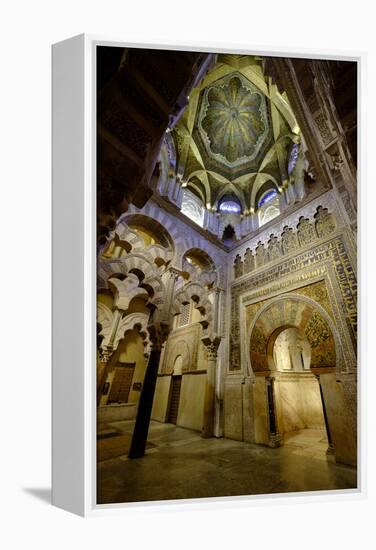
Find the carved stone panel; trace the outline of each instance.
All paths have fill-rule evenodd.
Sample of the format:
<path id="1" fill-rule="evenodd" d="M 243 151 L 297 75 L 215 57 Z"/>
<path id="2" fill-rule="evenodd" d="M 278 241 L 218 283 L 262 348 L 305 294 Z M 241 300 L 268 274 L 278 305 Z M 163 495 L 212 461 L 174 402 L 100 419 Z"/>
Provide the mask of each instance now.
<path id="1" fill-rule="evenodd" d="M 320 135 L 323 141 L 324 145 L 328 145 L 333 139 L 333 135 L 332 135 L 325 117 L 321 112 L 315 119 L 316 124 L 318 128 Z"/>
<path id="2" fill-rule="evenodd" d="M 317 237 L 313 224 L 306 218 L 302 217 L 299 222 L 297 229 L 299 242 L 301 246 L 308 244 L 315 240 Z"/>
<path id="3" fill-rule="evenodd" d="M 287 227 L 285 227 L 283 232 L 282 235 L 282 244 L 284 253 L 287 254 L 299 248 L 299 243 L 297 233 L 292 230 L 294 229 Z"/>
<path id="4" fill-rule="evenodd" d="M 336 223 L 335 218 L 333 214 L 329 213 L 327 208 L 320 207 L 315 217 L 316 221 L 315 225 L 318 237 L 322 237 L 329 236 L 336 230 Z"/>
<path id="5" fill-rule="evenodd" d="M 167 341 L 161 373 L 166 374 L 172 374 L 176 358 L 180 355 L 182 358 L 182 372 L 189 372 L 195 370 L 197 370 L 199 349 L 201 333 L 201 326 L 197 323 L 175 329 L 170 335 Z"/>
<path id="6" fill-rule="evenodd" d="M 346 234 L 340 236 L 336 235 L 332 240 L 320 244 L 285 260 L 285 261 L 269 267 L 265 266 L 263 270 L 251 275 L 239 282 L 233 284 L 232 291 L 231 334 L 231 353 L 233 358 L 230 365 L 230 370 L 239 370 L 241 367 L 239 359 L 240 353 L 239 335 L 240 331 L 240 313 L 239 300 L 242 295 L 242 301 L 246 302 L 259 296 L 267 298 L 269 294 L 275 295 L 279 291 L 284 293 L 293 283 L 296 293 L 303 294 L 319 303 L 325 309 L 342 332 L 342 325 L 347 327 L 353 350 L 356 354 L 357 308 L 357 284 L 356 277 L 349 254 L 351 247 L 347 240 Z M 296 281 L 301 280 L 309 280 L 310 275 L 304 273 L 299 277 L 299 272 L 308 268 L 313 268 L 322 266 L 322 273 L 333 277 L 335 296 L 329 298 L 327 289 L 323 283 L 296 288 Z M 341 327 L 337 323 L 338 310 L 334 316 L 331 305 L 334 298 L 343 313 Z M 353 358 L 348 354 L 348 365 L 352 365 Z M 315 268 L 311 277 L 316 277 L 319 270 Z M 251 308 L 256 308 L 260 302 L 256 302 Z M 247 291 L 251 292 L 248 296 Z"/>
<path id="7" fill-rule="evenodd" d="M 235 278 L 239 277 L 243 275 L 243 262 L 241 259 L 240 255 L 237 255 L 234 262 L 234 270 Z"/>
<path id="8" fill-rule="evenodd" d="M 265 255 L 265 251 L 264 244 L 263 244 L 259 241 L 257 248 L 256 246 L 255 257 L 256 268 L 263 266 L 266 262 L 264 261 L 266 260 Z"/>
<path id="9" fill-rule="evenodd" d="M 268 243 L 268 253 L 269 261 L 272 261 L 281 257 L 282 255 L 282 249 L 281 244 L 278 240 L 276 236 L 272 234 Z"/>
<path id="10" fill-rule="evenodd" d="M 254 270 L 255 264 L 255 260 L 251 250 L 248 247 L 247 249 L 244 256 L 244 273 L 249 273 Z"/>

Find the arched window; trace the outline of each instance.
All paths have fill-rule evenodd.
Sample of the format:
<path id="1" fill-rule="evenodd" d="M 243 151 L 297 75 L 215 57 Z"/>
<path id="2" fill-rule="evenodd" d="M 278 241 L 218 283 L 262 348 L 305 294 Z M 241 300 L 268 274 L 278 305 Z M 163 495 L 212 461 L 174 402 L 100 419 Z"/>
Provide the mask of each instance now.
<path id="1" fill-rule="evenodd" d="M 200 199 L 193 193 L 187 189 L 184 189 L 183 194 L 183 199 L 182 203 L 181 212 L 197 224 L 203 227 L 204 213 L 204 207 Z"/>
<path id="2" fill-rule="evenodd" d="M 228 196 L 223 197 L 219 203 L 218 209 L 220 213 L 229 214 L 240 214 L 242 210 L 240 202 L 235 197 L 226 195 Z"/>
<path id="3" fill-rule="evenodd" d="M 280 214 L 279 199 L 277 190 L 273 188 L 274 189 L 269 189 L 263 193 L 259 199 L 258 203 L 258 207 L 259 225 L 260 227 L 276 217 Z"/>
<path id="4" fill-rule="evenodd" d="M 268 191 L 264 194 L 263 195 L 259 201 L 259 207 L 263 206 L 265 204 L 274 200 L 274 199 L 277 195 L 277 193 L 275 189 L 271 189 L 273 190 Z"/>

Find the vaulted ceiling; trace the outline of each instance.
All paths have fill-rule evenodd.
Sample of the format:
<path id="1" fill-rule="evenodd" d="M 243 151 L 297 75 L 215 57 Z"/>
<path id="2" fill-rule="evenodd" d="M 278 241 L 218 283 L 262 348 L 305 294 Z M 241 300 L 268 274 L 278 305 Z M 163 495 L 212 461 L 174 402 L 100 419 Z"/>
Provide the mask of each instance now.
<path id="1" fill-rule="evenodd" d="M 213 208 L 221 197 L 230 193 L 239 199 L 245 212 L 253 209 L 257 193 L 268 182 L 280 190 L 288 180 L 288 162 L 292 144 L 300 141 L 300 130 L 285 93 L 280 94 L 275 84 L 263 74 L 261 58 L 253 56 L 227 55 L 218 55 L 215 63 L 196 88 L 191 91 L 189 98 L 189 104 L 173 131 L 177 152 L 177 172 L 183 186 L 187 187 L 200 197 L 207 208 Z"/>

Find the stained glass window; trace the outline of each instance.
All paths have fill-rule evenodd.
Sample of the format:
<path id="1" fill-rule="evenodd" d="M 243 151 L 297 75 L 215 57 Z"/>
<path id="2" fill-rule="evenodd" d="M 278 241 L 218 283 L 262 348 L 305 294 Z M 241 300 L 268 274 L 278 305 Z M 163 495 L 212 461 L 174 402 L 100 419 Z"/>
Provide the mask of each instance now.
<path id="1" fill-rule="evenodd" d="M 277 194 L 276 190 L 273 189 L 266 193 L 262 196 L 259 202 L 259 207 L 263 206 L 264 204 L 273 200 L 277 195 Z"/>
<path id="2" fill-rule="evenodd" d="M 181 209 L 182 213 L 186 215 L 189 218 L 197 224 L 202 227 L 203 225 L 204 212 L 204 208 L 200 200 L 192 193 L 188 190 L 184 188 L 183 196 L 183 200 Z"/>
<path id="3" fill-rule="evenodd" d="M 280 214 L 279 202 L 279 198 L 278 193 L 276 189 L 269 189 L 262 195 L 258 202 L 258 209 L 259 225 L 260 227 L 272 219 L 276 217 Z"/>
<path id="4" fill-rule="evenodd" d="M 219 207 L 219 211 L 222 213 L 234 214 L 238 214 L 241 213 L 241 207 L 239 203 L 235 200 L 231 199 L 225 199 L 220 202 Z"/>

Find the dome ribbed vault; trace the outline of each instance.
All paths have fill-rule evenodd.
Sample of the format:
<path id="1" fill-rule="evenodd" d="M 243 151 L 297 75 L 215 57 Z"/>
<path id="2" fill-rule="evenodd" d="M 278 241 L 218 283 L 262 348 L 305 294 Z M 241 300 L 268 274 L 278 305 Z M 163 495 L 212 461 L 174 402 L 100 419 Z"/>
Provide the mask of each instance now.
<path id="1" fill-rule="evenodd" d="M 285 93 L 280 94 L 275 84 L 263 74 L 262 59 L 252 56 L 218 55 L 216 62 L 199 84 L 190 94 L 189 104 L 179 122 L 172 131 L 177 153 L 177 172 L 181 182 L 204 200 L 204 204 L 209 208 L 213 207 L 224 194 L 232 194 L 238 198 L 245 211 L 254 209 L 255 198 L 259 189 L 268 182 L 280 191 L 283 184 L 289 180 L 288 159 L 293 143 L 300 141 L 300 130 Z"/>
<path id="2" fill-rule="evenodd" d="M 219 83 L 206 89 L 204 93 L 204 99 L 199 116 L 199 129 L 203 138 L 208 154 L 218 159 L 226 165 L 232 167 L 254 159 L 262 146 L 269 137 L 269 123 L 265 97 L 256 89 L 244 84 L 244 80 L 239 76 L 230 75 L 230 78 L 224 79 L 223 85 Z"/>

